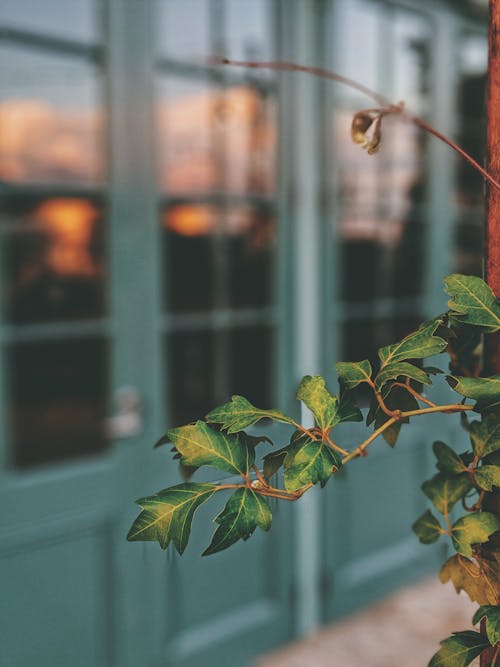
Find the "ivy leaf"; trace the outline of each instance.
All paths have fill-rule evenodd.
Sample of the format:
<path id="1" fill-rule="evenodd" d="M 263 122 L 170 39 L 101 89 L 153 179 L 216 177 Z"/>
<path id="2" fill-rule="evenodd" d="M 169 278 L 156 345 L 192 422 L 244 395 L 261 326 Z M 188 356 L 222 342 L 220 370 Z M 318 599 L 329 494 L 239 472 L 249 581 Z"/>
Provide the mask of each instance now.
<path id="1" fill-rule="evenodd" d="M 487 636 L 492 646 L 500 642 L 500 605 L 482 605 L 476 612 L 473 618 L 473 625 L 477 624 L 482 618 L 486 618 L 486 630 Z"/>
<path id="2" fill-rule="evenodd" d="M 480 360 L 482 344 L 482 335 L 480 330 L 475 328 L 469 327 L 454 326 L 450 330 L 452 335 L 448 342 L 448 353 L 450 357 L 450 369 L 453 375 L 465 375 L 469 377 L 473 377 L 477 376 L 480 365 Z"/>
<path id="3" fill-rule="evenodd" d="M 478 656 L 486 649 L 490 647 L 488 640 L 479 633 L 474 631 L 454 632 L 452 636 L 440 642 L 442 647 L 432 658 L 428 667 L 467 667 Z"/>
<path id="4" fill-rule="evenodd" d="M 466 397 L 477 401 L 474 410 L 481 413 L 496 409 L 500 409 L 500 374 L 485 378 L 476 378 L 449 376 L 448 380 L 454 391 Z"/>
<path id="5" fill-rule="evenodd" d="M 250 488 L 246 487 L 238 489 L 232 494 L 224 508 L 215 519 L 219 526 L 214 534 L 210 544 L 204 552 L 204 556 L 216 553 L 229 547 L 240 539 L 247 540 L 253 533 L 258 525 L 263 531 L 268 531 L 272 522 L 272 514 L 268 502 Z"/>
<path id="6" fill-rule="evenodd" d="M 444 563 L 439 574 L 440 581 L 444 584 L 451 580 L 457 594 L 463 590 L 473 602 L 480 604 L 496 604 L 496 590 L 500 584 L 500 577 L 494 573 L 492 578 L 487 578 L 485 569 L 480 567 L 472 561 L 456 554 Z"/>
<path id="7" fill-rule="evenodd" d="M 460 323 L 480 327 L 486 332 L 490 333 L 500 330 L 500 305 L 490 287 L 479 277 L 456 274 L 451 274 L 444 279 L 446 292 L 452 297 L 448 304 L 453 314 Z"/>
<path id="8" fill-rule="evenodd" d="M 437 319 L 423 325 L 416 331 L 411 333 L 398 342 L 379 349 L 378 353 L 383 367 L 389 364 L 410 359 L 419 359 L 428 357 L 441 352 L 446 348 L 447 344 L 446 340 L 438 336 L 433 335 L 441 324 L 441 320 Z"/>
<path id="9" fill-rule="evenodd" d="M 433 442 L 433 450 L 437 460 L 437 467 L 441 472 L 451 474 L 459 474 L 466 471 L 466 467 L 460 456 L 455 453 L 448 445 L 440 441 Z"/>
<path id="10" fill-rule="evenodd" d="M 283 464 L 285 470 L 284 477 L 286 490 L 295 491 L 306 485 L 319 483 L 324 486 L 333 472 L 342 466 L 341 457 L 327 443 L 318 440 L 314 441 L 305 435 L 301 435 L 296 437 L 286 449 L 286 453 Z"/>
<path id="11" fill-rule="evenodd" d="M 450 476 L 443 473 L 439 473 L 422 484 L 422 489 L 425 494 L 432 502 L 438 511 L 444 515 L 449 513 L 458 500 L 464 496 L 473 486 L 468 474 Z"/>
<path id="12" fill-rule="evenodd" d="M 475 421 L 471 423 L 469 427 L 470 437 L 472 442 L 474 453 L 477 457 L 482 458 L 500 450 L 500 420 L 497 415 L 489 415 L 481 421 Z"/>
<path id="13" fill-rule="evenodd" d="M 263 474 L 266 480 L 270 481 L 269 480 L 279 469 L 283 464 L 286 456 L 290 448 L 290 444 L 274 452 L 271 452 L 264 456 L 263 463 Z"/>
<path id="14" fill-rule="evenodd" d="M 372 370 L 370 362 L 367 360 L 363 360 L 358 362 L 338 362 L 335 366 L 340 381 L 344 388 L 350 390 L 362 383 L 371 380 Z"/>
<path id="15" fill-rule="evenodd" d="M 135 520 L 127 536 L 128 541 L 158 541 L 162 549 L 166 549 L 172 540 L 179 554 L 182 554 L 189 540 L 193 516 L 197 508 L 212 496 L 217 488 L 214 484 L 196 483 L 184 483 L 164 490 L 153 496 L 142 498 L 136 501 L 143 510 Z"/>
<path id="16" fill-rule="evenodd" d="M 355 400 L 351 392 L 347 391 L 342 391 L 340 395 L 338 408 L 339 418 L 339 423 L 346 422 L 356 422 L 363 421 L 363 416 L 355 401 Z"/>
<path id="17" fill-rule="evenodd" d="M 170 443 L 171 441 L 167 434 L 165 434 L 154 444 L 153 448 L 158 448 L 163 445 L 166 444 Z"/>
<path id="18" fill-rule="evenodd" d="M 500 487 L 500 467 L 493 465 L 484 465 L 477 469 L 474 475 L 476 483 L 483 489 L 487 491 L 492 491 L 493 486 Z"/>
<path id="19" fill-rule="evenodd" d="M 412 526 L 412 529 L 423 544 L 430 544 L 436 542 L 439 538 L 443 531 L 440 523 L 430 510 L 428 510 L 422 514 Z"/>
<path id="20" fill-rule="evenodd" d="M 388 381 L 395 380 L 400 376 L 408 377 L 422 384 L 432 384 L 430 379 L 426 372 L 410 363 L 406 362 L 396 362 L 385 365 L 375 378 L 375 385 L 378 392 Z"/>
<path id="21" fill-rule="evenodd" d="M 452 527 L 452 538 L 456 551 L 466 557 L 473 556 L 472 545 L 486 542 L 493 533 L 500 529 L 500 519 L 493 514 L 486 512 L 472 513 L 460 518 Z"/>
<path id="22" fill-rule="evenodd" d="M 221 424 L 221 428 L 231 434 L 238 432 L 254 424 L 263 418 L 267 418 L 284 423 L 293 423 L 293 420 L 278 410 L 265 410 L 254 407 L 244 396 L 233 395 L 231 401 L 211 411 L 206 417 L 206 422 Z"/>
<path id="23" fill-rule="evenodd" d="M 297 391 L 296 398 L 304 403 L 310 409 L 314 416 L 317 425 L 324 431 L 339 423 L 340 419 L 338 405 L 338 398 L 334 396 L 327 390 L 324 378 L 320 376 L 313 376 L 305 375 L 300 383 Z"/>
<path id="24" fill-rule="evenodd" d="M 422 370 L 429 375 L 433 375 L 444 374 L 443 370 L 437 367 L 433 366 L 424 366 Z"/>
<path id="25" fill-rule="evenodd" d="M 176 450 L 181 456 L 181 464 L 198 467 L 202 465 L 211 465 L 223 471 L 243 475 L 247 474 L 255 459 L 255 451 L 252 441 L 243 433 L 231 435 L 217 431 L 211 428 L 203 421 L 199 421 L 193 424 L 169 430 L 168 435 L 172 441 Z"/>

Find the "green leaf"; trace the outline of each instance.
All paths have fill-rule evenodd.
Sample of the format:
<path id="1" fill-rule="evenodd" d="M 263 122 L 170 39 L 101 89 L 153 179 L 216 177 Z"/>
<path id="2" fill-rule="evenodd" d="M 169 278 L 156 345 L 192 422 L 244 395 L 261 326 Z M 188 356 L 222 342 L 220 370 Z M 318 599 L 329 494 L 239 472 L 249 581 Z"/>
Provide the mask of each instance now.
<path id="1" fill-rule="evenodd" d="M 285 457 L 290 449 L 290 444 L 278 450 L 273 452 L 268 453 L 264 458 L 263 473 L 266 480 L 269 480 L 279 469 L 283 465 Z"/>
<path id="2" fill-rule="evenodd" d="M 464 496 L 472 487 L 472 483 L 467 473 L 451 476 L 443 473 L 439 473 L 422 484 L 422 489 L 425 494 L 432 502 L 438 511 L 444 515 L 449 513 L 458 500 Z"/>
<path id="3" fill-rule="evenodd" d="M 127 536 L 128 541 L 158 541 L 162 549 L 166 549 L 171 541 L 180 555 L 184 551 L 189 539 L 194 512 L 204 502 L 210 498 L 217 489 L 216 485 L 210 484 L 184 483 L 164 490 L 153 496 L 142 498 L 136 501 L 143 509 L 134 522 Z"/>
<path id="4" fill-rule="evenodd" d="M 247 540 L 253 533 L 258 525 L 263 531 L 268 531 L 272 522 L 272 514 L 268 502 L 248 487 L 238 489 L 233 493 L 222 511 L 215 519 L 219 526 L 213 536 L 210 544 L 204 552 L 204 556 L 216 553 L 229 547 L 240 539 Z"/>
<path id="5" fill-rule="evenodd" d="M 296 435 L 290 445 L 286 447 L 286 453 L 283 463 L 285 471 L 284 477 L 286 490 L 295 491 L 306 485 L 319 483 L 324 486 L 333 472 L 341 467 L 342 463 L 338 454 L 325 442 L 318 440 L 314 441 L 305 435 Z"/>
<path id="6" fill-rule="evenodd" d="M 480 327 L 486 332 L 490 333 L 500 330 L 500 305 L 490 287 L 478 277 L 458 274 L 452 274 L 445 278 L 445 290 L 453 298 L 447 303 L 453 314 L 460 323 Z"/>
<path id="7" fill-rule="evenodd" d="M 231 435 L 217 431 L 211 428 L 203 421 L 199 421 L 193 424 L 169 430 L 168 434 L 178 452 L 181 456 L 181 464 L 198 467 L 202 465 L 211 465 L 223 471 L 243 475 L 247 474 L 255 459 L 255 450 L 252 442 L 244 433 L 240 433 Z"/>
<path id="8" fill-rule="evenodd" d="M 464 375 L 470 377 L 474 377 L 478 375 L 482 345 L 482 334 L 480 330 L 472 327 L 462 326 L 453 326 L 450 330 L 452 335 L 448 342 L 448 351 L 450 358 L 450 369 L 452 374 L 457 375 Z"/>
<path id="9" fill-rule="evenodd" d="M 478 412 L 484 412 L 500 409 L 500 374 L 486 378 L 476 378 L 449 376 L 448 380 L 454 391 L 466 397 L 477 401 L 474 409 Z"/>
<path id="10" fill-rule="evenodd" d="M 482 605 L 476 612 L 473 618 L 473 625 L 477 624 L 482 618 L 486 618 L 486 630 L 487 636 L 492 646 L 500 642 L 500 605 Z"/>
<path id="11" fill-rule="evenodd" d="M 225 430 L 229 433 L 235 433 L 244 429 L 254 424 L 263 418 L 267 418 L 284 423 L 293 423 L 293 420 L 278 410 L 265 410 L 254 407 L 246 398 L 238 395 L 233 395 L 231 401 L 211 411 L 206 417 L 206 422 L 221 424 L 221 428 Z"/>
<path id="12" fill-rule="evenodd" d="M 423 544 L 431 544 L 438 540 L 443 531 L 440 523 L 430 510 L 428 510 L 422 514 L 412 526 L 412 529 Z"/>
<path id="13" fill-rule="evenodd" d="M 388 382 L 396 379 L 401 376 L 410 378 L 422 384 L 431 384 L 430 378 L 428 376 L 423 370 L 407 362 L 396 362 L 385 365 L 375 378 L 375 385 L 378 392 Z"/>
<path id="14" fill-rule="evenodd" d="M 339 423 L 346 422 L 356 422 L 363 421 L 363 416 L 355 401 L 355 399 L 351 392 L 345 390 L 341 392 L 339 399 L 338 411 L 339 415 Z"/>
<path id="15" fill-rule="evenodd" d="M 433 375 L 444 374 L 443 370 L 437 367 L 433 366 L 424 366 L 422 370 L 429 375 Z"/>
<path id="16" fill-rule="evenodd" d="M 475 421 L 470 424 L 469 429 L 471 439 L 474 453 L 477 457 L 482 458 L 500 450 L 500 420 L 497 415 L 489 415 L 480 421 Z"/>
<path id="17" fill-rule="evenodd" d="M 474 631 L 465 631 L 455 633 L 450 637 L 440 642 L 442 647 L 432 658 L 428 667 L 466 667 L 490 645 L 486 638 Z"/>
<path id="18" fill-rule="evenodd" d="M 437 460 L 437 469 L 444 473 L 455 474 L 459 474 L 466 471 L 466 467 L 459 455 L 454 452 L 448 445 L 440 441 L 433 442 L 433 450 Z"/>
<path id="19" fill-rule="evenodd" d="M 494 563 L 488 562 L 489 566 L 486 566 L 487 561 L 481 561 L 481 568 L 473 561 L 456 554 L 446 561 L 442 567 L 439 575 L 440 581 L 444 584 L 451 580 L 457 594 L 463 590 L 473 602 L 480 604 L 496 603 L 496 591 L 500 583 L 500 578 L 495 568 Z"/>
<path id="20" fill-rule="evenodd" d="M 308 375 L 303 377 L 297 391 L 296 397 L 306 405 L 313 414 L 317 425 L 324 431 L 338 423 L 340 419 L 338 407 L 338 398 L 334 396 L 327 390 L 324 378 L 320 376 L 310 376 Z"/>
<path id="21" fill-rule="evenodd" d="M 358 362 L 338 362 L 335 366 L 340 381 L 344 388 L 350 390 L 362 383 L 371 380 L 372 370 L 369 360 L 363 360 Z"/>
<path id="22" fill-rule="evenodd" d="M 472 557 L 473 553 L 472 549 L 472 545 L 486 542 L 493 533 L 500 529 L 500 519 L 493 514 L 486 512 L 472 513 L 460 518 L 452 527 L 452 538 L 456 551 L 466 557 Z"/>
<path id="23" fill-rule="evenodd" d="M 447 344 L 446 340 L 438 336 L 433 335 L 440 325 L 442 321 L 438 319 L 425 324 L 415 332 L 412 332 L 399 342 L 381 348 L 378 353 L 383 367 L 389 364 L 410 359 L 419 359 L 428 357 L 441 352 L 446 348 Z"/>
<path id="24" fill-rule="evenodd" d="M 483 489 L 487 491 L 492 491 L 493 486 L 500 487 L 500 467 L 493 465 L 484 465 L 477 469 L 474 476 L 477 484 Z"/>

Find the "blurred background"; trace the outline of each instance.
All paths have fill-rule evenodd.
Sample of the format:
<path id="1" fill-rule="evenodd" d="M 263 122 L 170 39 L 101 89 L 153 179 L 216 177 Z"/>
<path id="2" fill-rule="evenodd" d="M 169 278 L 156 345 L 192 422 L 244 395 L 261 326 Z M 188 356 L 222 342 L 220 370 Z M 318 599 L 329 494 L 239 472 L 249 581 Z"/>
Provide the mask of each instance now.
<path id="1" fill-rule="evenodd" d="M 444 552 L 419 546 L 409 527 L 426 505 L 418 485 L 431 471 L 429 432 L 460 445 L 457 422 L 431 419 L 407 428 L 395 452 L 382 443 L 371 456 L 295 506 L 276 506 L 272 531 L 204 560 L 199 555 L 208 542 L 216 503 L 200 510 L 186 555 L 162 552 L 155 544 L 127 544 L 124 537 L 136 512 L 132 500 L 178 482 L 178 469 L 167 450 L 151 450 L 167 427 L 188 423 L 239 392 L 261 407 L 278 407 L 299 416 L 293 389 L 303 373 L 322 372 L 335 390 L 334 361 L 373 358 L 378 347 L 400 337 L 445 307 L 441 278 L 452 270 L 480 274 L 482 267 L 483 184 L 480 178 L 443 145 L 397 119 L 385 122 L 382 150 L 372 158 L 350 141 L 352 113 L 374 104 L 351 89 L 300 74 L 210 65 L 210 56 L 260 60 L 284 59 L 332 68 L 406 105 L 460 143 L 481 162 L 483 153 L 487 1 L 475 0 L 0 0 L 0 547 L 2 582 L 0 666 L 5 667 L 122 667 L 246 665 L 260 654 L 379 599 L 385 593 L 435 570 Z M 362 426 L 350 425 L 341 444 L 349 446 L 362 440 Z M 278 427 L 270 434 L 279 445 L 282 434 Z"/>

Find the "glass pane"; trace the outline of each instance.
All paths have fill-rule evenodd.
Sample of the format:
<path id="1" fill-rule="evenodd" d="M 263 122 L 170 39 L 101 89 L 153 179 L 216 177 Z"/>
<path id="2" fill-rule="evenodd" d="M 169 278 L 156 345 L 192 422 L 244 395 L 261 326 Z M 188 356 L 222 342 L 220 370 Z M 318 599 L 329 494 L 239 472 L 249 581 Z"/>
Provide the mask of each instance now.
<path id="1" fill-rule="evenodd" d="M 195 82 L 165 77 L 158 81 L 157 124 L 158 140 L 157 156 L 158 182 L 160 190 L 178 194 L 197 193 L 222 189 L 221 155 L 217 156 L 213 144 L 212 129 L 215 122 L 222 122 L 223 111 L 221 94 L 206 82 Z"/>
<path id="2" fill-rule="evenodd" d="M 204 417 L 216 404 L 213 388 L 214 367 L 213 356 L 213 333 L 206 331 L 199 332 L 181 332 L 173 334 L 167 337 L 167 359 L 166 376 L 168 380 L 168 392 L 170 408 L 169 424 L 176 426 L 183 425 Z"/>
<path id="3" fill-rule="evenodd" d="M 269 0 L 226 0 L 226 36 L 227 54 L 229 58 L 243 60 L 267 60 L 272 59 L 273 55 L 271 36 L 270 10 L 272 6 Z"/>
<path id="4" fill-rule="evenodd" d="M 24 197 L 12 199 L 4 208 L 3 219 L 13 230 L 5 236 L 3 247 L 4 259 L 4 304 L 6 320 L 15 323 L 21 323 L 92 318 L 103 316 L 105 308 L 104 276 L 105 272 L 105 248 L 104 229 L 101 207 L 88 199 L 74 198 L 51 198 L 37 201 Z"/>
<path id="5" fill-rule="evenodd" d="M 197 61 L 204 60 L 211 54 L 209 33 L 210 21 L 210 5 L 209 0 L 155 0 L 155 10 L 156 47 L 160 56 L 187 61 Z"/>
<path id="6" fill-rule="evenodd" d="M 11 345 L 7 349 L 7 381 L 10 392 L 8 410 L 11 433 L 13 462 L 16 466 L 25 467 L 94 454 L 106 448 L 105 426 L 108 368 L 108 353 L 106 341 L 98 339 L 81 341 L 60 341 Z"/>
<path id="7" fill-rule="evenodd" d="M 225 177 L 225 188 L 231 192 L 261 194 L 267 194 L 273 192 L 276 186 L 276 163 L 277 141 L 276 104 L 274 98 L 251 86 L 238 86 L 229 88 L 221 102 L 224 106 L 223 122 L 218 124 L 217 141 L 225 143 L 226 148 L 224 169 Z"/>
<path id="8" fill-rule="evenodd" d="M 416 14 L 403 11 L 397 11 L 393 22 L 395 58 L 393 59 L 394 73 L 394 78 L 392 98 L 396 100 L 404 100 L 406 106 L 413 112 L 417 114 L 422 114 L 429 110 L 430 74 L 430 30 L 427 21 Z"/>
<path id="9" fill-rule="evenodd" d="M 262 326 L 236 328 L 231 332 L 230 345 L 230 385 L 228 395 L 240 394 L 248 398 L 251 402 L 259 407 L 267 408 L 272 407 L 273 389 L 272 383 L 273 379 L 273 368 L 275 367 L 273 351 L 274 338 L 273 331 L 270 327 Z"/>
<path id="10" fill-rule="evenodd" d="M 0 77 L 0 180 L 16 184 L 53 182 L 90 184 L 101 183 L 105 176 L 104 141 L 105 118 L 102 103 L 102 84 L 99 69 L 87 62 L 67 55 L 60 56 L 7 46 L 0 46 L 0 59 L 2 65 Z"/>
<path id="11" fill-rule="evenodd" d="M 0 5 L 0 26 L 25 30 L 55 37 L 88 42 L 95 41 L 99 32 L 97 7 L 94 0 L 1 0 Z"/>
<path id="12" fill-rule="evenodd" d="M 218 216 L 216 207 L 200 204 L 186 204 L 164 209 L 162 217 L 163 235 L 163 265 L 166 273 L 165 288 L 165 307 L 172 312 L 182 312 L 207 310 L 212 307 L 214 279 L 214 255 L 212 249 L 212 236 L 216 230 Z"/>
<path id="13" fill-rule="evenodd" d="M 227 250 L 228 256 L 228 283 L 230 295 L 230 303 L 233 308 L 252 307 L 263 307 L 271 304 L 273 300 L 272 288 L 273 270 L 273 257 L 275 245 L 276 223 L 274 216 L 250 207 L 229 208 L 225 216 L 225 226 L 228 242 Z"/>

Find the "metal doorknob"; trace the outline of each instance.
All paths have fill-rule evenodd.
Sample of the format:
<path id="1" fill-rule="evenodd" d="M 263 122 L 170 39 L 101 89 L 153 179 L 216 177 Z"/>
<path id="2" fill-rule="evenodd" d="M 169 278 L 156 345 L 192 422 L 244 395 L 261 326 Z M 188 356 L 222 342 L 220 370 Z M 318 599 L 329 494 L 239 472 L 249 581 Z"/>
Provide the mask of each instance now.
<path id="1" fill-rule="evenodd" d="M 114 402 L 115 411 L 114 415 L 108 418 L 105 425 L 107 437 L 111 439 L 118 439 L 131 438 L 140 434 L 142 430 L 142 403 L 140 395 L 137 389 L 134 386 L 126 385 L 119 388 L 115 393 Z"/>

